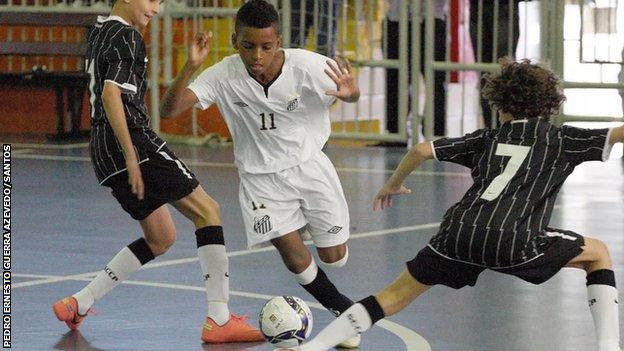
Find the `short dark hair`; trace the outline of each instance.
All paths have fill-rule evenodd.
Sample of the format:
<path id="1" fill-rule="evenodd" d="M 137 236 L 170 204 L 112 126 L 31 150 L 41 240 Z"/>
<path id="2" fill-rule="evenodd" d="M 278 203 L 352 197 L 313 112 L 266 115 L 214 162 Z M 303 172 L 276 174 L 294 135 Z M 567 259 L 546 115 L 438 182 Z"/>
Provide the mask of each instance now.
<path id="1" fill-rule="evenodd" d="M 236 15 L 235 29 L 238 34 L 242 27 L 262 28 L 266 28 L 274 25 L 279 32 L 279 16 L 277 11 L 273 5 L 264 0 L 250 0 L 240 7 Z"/>
<path id="2" fill-rule="evenodd" d="M 524 118 L 549 117 L 554 114 L 558 113 L 560 107 L 565 98 L 561 90 L 559 78 L 550 70 L 537 64 L 532 63 L 527 58 L 517 63 L 507 56 L 499 61 L 501 68 L 500 73 L 494 73 L 486 74 L 484 78 L 485 82 L 482 91 L 482 97 L 487 100 L 492 108 L 510 114 L 516 118 Z"/>

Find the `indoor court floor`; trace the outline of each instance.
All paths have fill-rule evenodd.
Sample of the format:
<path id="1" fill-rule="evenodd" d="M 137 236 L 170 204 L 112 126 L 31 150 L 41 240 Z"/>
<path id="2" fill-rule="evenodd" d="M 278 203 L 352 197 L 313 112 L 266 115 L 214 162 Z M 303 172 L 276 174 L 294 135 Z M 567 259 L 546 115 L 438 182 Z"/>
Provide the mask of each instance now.
<path id="1" fill-rule="evenodd" d="M 206 310 L 202 276 L 197 260 L 193 225 L 173 210 L 179 239 L 169 252 L 142 269 L 96 304 L 97 315 L 87 317 L 79 332 L 71 332 L 54 317 L 50 307 L 54 301 L 77 291 L 123 247 L 139 237 L 141 228 L 120 207 L 107 189 L 98 185 L 90 163 L 86 144 L 57 145 L 13 144 L 12 252 L 13 346 L 14 350 L 241 350 L 260 351 L 273 349 L 269 344 L 201 345 L 200 334 Z M 364 335 L 360 350 L 471 351 L 597 351 L 592 322 L 587 303 L 584 272 L 565 269 L 546 284 L 535 286 L 515 278 L 492 272 L 482 273 L 476 287 L 456 290 L 444 287 L 434 287 L 405 310 L 383 322 Z M 394 207 L 381 213 L 372 212 L 372 198 L 399 162 L 405 149 L 377 148 L 339 148 L 330 146 L 326 151 L 338 170 L 350 208 L 351 222 L 350 259 L 344 268 L 326 271 L 341 291 L 355 300 L 368 296 L 393 280 L 436 231 L 445 210 L 460 198 L 472 181 L 467 170 L 459 166 L 429 161 L 407 179 L 413 194 L 395 200 Z M 320 309 L 287 271 L 274 249 L 247 251 L 238 199 L 238 178 L 230 148 L 210 149 L 173 145 L 173 149 L 195 173 L 207 192 L 220 202 L 230 260 L 231 308 L 235 313 L 248 315 L 252 323 L 257 323 L 258 313 L 265 300 L 275 295 L 296 295 L 311 303 L 314 316 L 314 335 L 332 319 L 330 313 Z M 624 286 L 624 165 L 620 157 L 604 163 L 594 162 L 580 166 L 562 189 L 550 225 L 604 240 L 611 250 L 620 289 Z"/>

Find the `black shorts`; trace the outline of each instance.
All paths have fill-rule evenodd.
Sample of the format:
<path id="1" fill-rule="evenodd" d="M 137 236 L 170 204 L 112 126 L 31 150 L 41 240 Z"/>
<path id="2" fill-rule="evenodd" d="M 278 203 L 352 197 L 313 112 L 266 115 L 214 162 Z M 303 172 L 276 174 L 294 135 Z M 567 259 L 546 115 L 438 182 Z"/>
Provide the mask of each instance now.
<path id="1" fill-rule="evenodd" d="M 149 159 L 140 164 L 144 185 L 144 199 L 139 201 L 136 195 L 132 193 L 128 180 L 128 172 L 124 171 L 109 178 L 103 185 L 112 188 L 112 194 L 117 200 L 125 211 L 135 220 L 142 220 L 146 218 L 155 210 L 163 205 L 183 198 L 191 193 L 199 184 L 193 173 L 165 145 L 157 152 L 149 154 Z"/>
<path id="2" fill-rule="evenodd" d="M 455 289 L 459 289 L 465 286 L 474 286 L 480 273 L 486 269 L 515 276 L 533 284 L 541 284 L 549 279 L 583 251 L 584 237 L 574 232 L 548 228 L 548 234 L 544 234 L 544 251 L 534 259 L 514 266 L 501 268 L 495 267 L 490 267 L 448 258 L 438 253 L 428 246 L 419 252 L 415 258 L 407 263 L 408 272 L 419 282 L 426 285 L 444 285 Z"/>

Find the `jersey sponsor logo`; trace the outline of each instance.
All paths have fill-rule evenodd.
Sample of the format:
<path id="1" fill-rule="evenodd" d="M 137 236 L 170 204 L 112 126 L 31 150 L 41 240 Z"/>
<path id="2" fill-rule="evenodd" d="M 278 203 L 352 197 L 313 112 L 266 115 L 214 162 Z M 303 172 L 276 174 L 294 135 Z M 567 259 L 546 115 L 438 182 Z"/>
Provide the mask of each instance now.
<path id="1" fill-rule="evenodd" d="M 236 101 L 238 102 L 234 102 L 234 104 L 240 107 L 247 107 L 249 106 L 245 103 L 241 101 Z"/>
<path id="2" fill-rule="evenodd" d="M 254 217 L 254 231 L 259 234 L 265 234 L 271 231 L 272 230 L 272 226 L 271 222 L 270 217 L 269 215 L 262 215 L 264 216 Z"/>
<path id="3" fill-rule="evenodd" d="M 299 98 L 297 97 L 288 102 L 287 109 L 289 112 L 294 110 L 297 109 L 297 108 L 299 104 Z"/>
<path id="4" fill-rule="evenodd" d="M 331 234 L 335 234 L 339 233 L 342 229 L 342 227 L 338 226 L 332 226 L 334 227 L 330 228 L 327 232 Z"/>

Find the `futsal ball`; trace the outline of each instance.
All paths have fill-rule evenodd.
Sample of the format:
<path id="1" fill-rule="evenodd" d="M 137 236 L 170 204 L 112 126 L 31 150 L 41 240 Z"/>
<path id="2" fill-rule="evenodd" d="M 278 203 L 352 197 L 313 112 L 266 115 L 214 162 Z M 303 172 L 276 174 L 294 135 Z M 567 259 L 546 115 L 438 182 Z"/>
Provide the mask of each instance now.
<path id="1" fill-rule="evenodd" d="M 311 333 L 313 325 L 313 317 L 310 309 L 304 301 L 297 297 L 291 296 L 279 296 L 271 299 L 262 308 L 259 319 L 260 329 L 267 341 L 279 347 L 293 347 L 301 344 Z"/>

